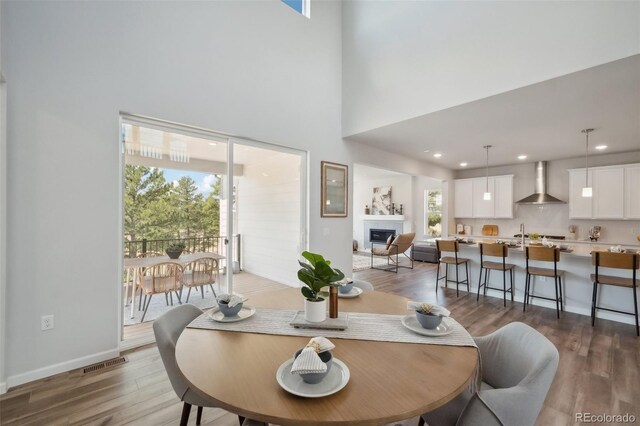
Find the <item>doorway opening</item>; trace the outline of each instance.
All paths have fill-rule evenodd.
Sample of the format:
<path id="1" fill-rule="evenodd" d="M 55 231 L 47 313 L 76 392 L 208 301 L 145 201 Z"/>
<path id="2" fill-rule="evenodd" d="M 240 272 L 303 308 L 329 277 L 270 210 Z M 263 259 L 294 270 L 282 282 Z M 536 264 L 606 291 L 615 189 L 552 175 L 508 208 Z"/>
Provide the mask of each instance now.
<path id="1" fill-rule="evenodd" d="M 186 126 L 127 115 L 122 117 L 121 130 L 123 181 L 123 252 L 122 295 L 120 304 L 122 323 L 121 334 L 124 348 L 153 341 L 152 325 L 154 320 L 177 304 L 190 303 L 206 311 L 216 305 L 216 296 L 222 293 L 239 293 L 246 296 L 280 287 L 296 285 L 297 258 L 306 245 L 306 153 L 251 140 L 239 138 Z"/>

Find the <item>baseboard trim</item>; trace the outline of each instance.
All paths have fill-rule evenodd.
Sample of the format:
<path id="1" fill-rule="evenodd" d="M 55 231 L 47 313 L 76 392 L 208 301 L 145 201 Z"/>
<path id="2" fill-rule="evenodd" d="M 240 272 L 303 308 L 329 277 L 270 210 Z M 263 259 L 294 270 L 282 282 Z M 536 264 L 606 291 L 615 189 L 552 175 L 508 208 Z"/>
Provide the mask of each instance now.
<path id="1" fill-rule="evenodd" d="M 6 382 L 0 382 L 0 395 L 1 395 L 7 392 L 7 386 Z"/>
<path id="2" fill-rule="evenodd" d="M 52 365 L 41 368 L 16 375 L 8 377 L 5 386 L 7 389 L 37 380 L 52 376 L 58 374 L 117 357 L 121 354 L 119 349 L 113 349 L 101 352 Z"/>
<path id="3" fill-rule="evenodd" d="M 135 339 L 130 339 L 124 340 L 120 342 L 120 351 L 124 351 L 137 348 L 143 346 L 156 342 L 154 333 L 151 331 L 147 334 L 142 336 Z"/>

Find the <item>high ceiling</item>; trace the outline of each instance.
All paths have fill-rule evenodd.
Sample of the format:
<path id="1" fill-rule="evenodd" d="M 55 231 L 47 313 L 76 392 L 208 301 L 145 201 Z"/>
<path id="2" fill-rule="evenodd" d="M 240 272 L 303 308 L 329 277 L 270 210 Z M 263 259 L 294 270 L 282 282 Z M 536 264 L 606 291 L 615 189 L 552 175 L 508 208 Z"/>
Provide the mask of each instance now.
<path id="1" fill-rule="evenodd" d="M 462 169 L 461 163 L 467 163 L 467 168 L 484 167 L 486 159 L 483 145 L 492 145 L 490 152 L 490 165 L 504 165 L 527 161 L 550 160 L 583 156 L 585 151 L 585 138 L 580 129 L 595 128 L 589 139 L 591 154 L 635 151 L 640 150 L 640 54 L 634 56 L 501 94 L 351 136 L 347 140 L 355 140 L 389 151 L 439 164 L 452 169 Z M 596 145 L 608 145 L 607 149 L 598 152 L 594 149 Z M 517 160 L 518 155 L 526 155 L 527 159 Z M 442 154 L 440 158 L 433 157 L 437 153 Z"/>

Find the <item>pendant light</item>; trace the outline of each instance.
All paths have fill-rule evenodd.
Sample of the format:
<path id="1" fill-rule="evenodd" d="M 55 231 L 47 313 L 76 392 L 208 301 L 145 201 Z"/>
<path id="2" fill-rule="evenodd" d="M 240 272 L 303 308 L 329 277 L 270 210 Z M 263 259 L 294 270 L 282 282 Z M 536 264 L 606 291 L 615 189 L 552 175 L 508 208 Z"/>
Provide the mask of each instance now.
<path id="1" fill-rule="evenodd" d="M 489 165 L 489 149 L 493 146 L 491 145 L 486 145 L 482 147 L 486 150 L 486 188 L 484 193 L 483 198 L 486 202 L 491 200 L 491 194 L 489 191 L 489 185 L 488 181 L 489 173 L 488 169 Z"/>
<path id="2" fill-rule="evenodd" d="M 585 187 L 582 188 L 582 197 L 589 198 L 587 197 L 592 197 L 593 193 L 592 187 L 589 186 L 588 181 L 589 172 L 588 167 L 588 160 L 589 138 L 589 134 L 595 130 L 593 128 L 583 129 L 584 130 L 580 131 L 586 135 L 586 139 L 585 162 Z"/>

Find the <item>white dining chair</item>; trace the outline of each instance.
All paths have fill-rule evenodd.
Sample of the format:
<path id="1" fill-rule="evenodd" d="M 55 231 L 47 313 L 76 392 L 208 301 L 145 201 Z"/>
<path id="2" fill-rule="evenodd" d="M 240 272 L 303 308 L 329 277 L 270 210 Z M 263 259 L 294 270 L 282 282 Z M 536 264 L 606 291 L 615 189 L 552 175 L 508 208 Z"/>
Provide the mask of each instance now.
<path id="1" fill-rule="evenodd" d="M 481 354 L 482 382 L 478 391 L 472 396 L 467 390 L 443 406 L 421 416 L 419 426 L 426 424 L 432 426 L 452 425 L 463 426 L 494 426 L 504 425 L 533 426 L 542 408 L 543 404 L 556 372 L 559 360 L 558 350 L 545 336 L 523 323 L 513 322 L 486 336 L 474 338 Z"/>

